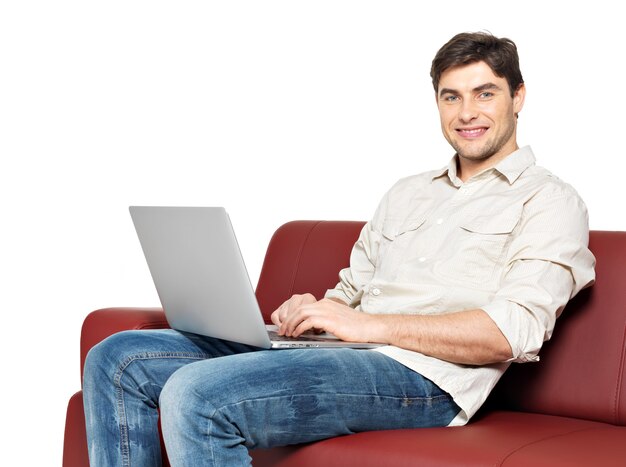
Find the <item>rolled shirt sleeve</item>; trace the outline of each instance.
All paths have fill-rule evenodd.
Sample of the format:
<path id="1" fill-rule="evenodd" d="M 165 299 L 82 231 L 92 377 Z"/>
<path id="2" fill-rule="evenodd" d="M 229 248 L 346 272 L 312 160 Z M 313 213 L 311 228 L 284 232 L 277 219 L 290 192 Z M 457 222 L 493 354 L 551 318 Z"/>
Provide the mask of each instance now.
<path id="1" fill-rule="evenodd" d="M 371 258 L 371 253 L 372 237 L 377 235 L 371 230 L 371 223 L 367 223 L 362 230 L 360 235 L 352 250 L 350 260 L 350 267 L 341 270 L 339 274 L 339 281 L 335 288 L 327 291 L 324 298 L 335 298 L 340 299 L 354 308 L 358 307 L 363 291 L 364 285 L 371 281 L 375 270 L 374 264 Z"/>
<path id="2" fill-rule="evenodd" d="M 364 225 L 356 242 L 352 249 L 350 257 L 350 267 L 343 269 L 339 272 L 339 281 L 334 289 L 329 289 L 325 294 L 325 298 L 333 298 L 340 299 L 355 309 L 359 306 L 365 285 L 371 282 L 376 271 L 376 261 L 380 239 L 381 226 L 386 215 L 389 191 L 381 201 L 372 219 Z"/>
<path id="3" fill-rule="evenodd" d="M 567 302 L 583 288 L 593 284 L 595 259 L 588 249 L 588 222 L 586 208 L 578 196 L 571 193 L 551 194 L 540 196 L 527 203 L 518 228 L 519 234 L 513 240 L 508 250 L 503 278 L 493 300 L 482 308 L 494 321 L 510 344 L 513 357 L 510 361 L 527 362 L 539 360 L 538 354 L 542 344 L 552 336 L 556 320 L 563 310 Z"/>

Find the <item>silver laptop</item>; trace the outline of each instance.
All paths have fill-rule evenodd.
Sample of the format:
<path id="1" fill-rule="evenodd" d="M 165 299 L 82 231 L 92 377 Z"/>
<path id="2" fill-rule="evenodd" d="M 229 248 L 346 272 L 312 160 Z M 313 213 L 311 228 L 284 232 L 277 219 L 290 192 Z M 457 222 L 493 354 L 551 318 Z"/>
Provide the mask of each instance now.
<path id="1" fill-rule="evenodd" d="M 229 217 L 223 207 L 174 207 L 130 206 L 130 213 L 169 325 L 175 329 L 251 345 L 267 349 L 336 347 L 373 348 L 380 344 L 345 342 L 327 333 L 317 335 L 309 333 L 297 338 L 287 338 L 276 333 L 276 326 L 265 326 Z"/>

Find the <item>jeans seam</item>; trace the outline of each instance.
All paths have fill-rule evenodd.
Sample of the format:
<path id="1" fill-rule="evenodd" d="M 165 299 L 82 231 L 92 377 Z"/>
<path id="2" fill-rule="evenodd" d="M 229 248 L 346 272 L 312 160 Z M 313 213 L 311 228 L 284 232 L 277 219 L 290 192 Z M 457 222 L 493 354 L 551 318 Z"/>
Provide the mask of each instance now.
<path id="1" fill-rule="evenodd" d="M 215 461 L 214 444 L 213 442 L 214 438 L 212 435 L 213 427 L 213 416 L 210 416 L 208 420 L 207 432 L 208 434 L 210 455 L 211 459 L 211 465 L 215 465 Z M 217 409 L 213 411 L 213 415 L 217 412 Z"/>
<path id="2" fill-rule="evenodd" d="M 120 431 L 120 447 L 122 462 L 122 467 L 130 467 L 130 446 L 124 398 L 124 391 L 121 384 L 121 380 L 125 370 L 129 365 L 135 361 L 140 360 L 172 358 L 184 358 L 198 360 L 208 359 L 210 355 L 202 353 L 186 352 L 146 352 L 127 356 L 118 367 L 113 377 L 114 384 L 116 388 L 116 398 L 119 416 L 118 422 Z"/>

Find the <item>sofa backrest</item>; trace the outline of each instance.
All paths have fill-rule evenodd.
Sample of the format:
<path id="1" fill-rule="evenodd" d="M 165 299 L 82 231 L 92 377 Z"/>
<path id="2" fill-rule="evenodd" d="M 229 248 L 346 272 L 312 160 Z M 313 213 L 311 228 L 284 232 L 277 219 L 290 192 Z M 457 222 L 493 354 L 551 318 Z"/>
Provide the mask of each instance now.
<path id="1" fill-rule="evenodd" d="M 625 379 L 626 355 L 626 232 L 592 231 L 590 237 L 590 247 L 597 259 L 595 286 L 583 291 L 568 304 L 557 324 L 552 340 L 543 346 L 540 363 L 513 364 L 496 388 L 488 403 L 489 407 L 573 417 L 626 425 L 626 383 Z M 295 221 L 284 225 L 277 230 L 269 245 L 257 288 L 257 296 L 266 321 L 273 310 L 294 293 L 312 292 L 318 298 L 337 283 L 339 270 L 348 265 L 351 248 L 363 226 L 363 222 L 321 221 Z"/>
<path id="2" fill-rule="evenodd" d="M 332 288 L 337 284 L 339 271 L 349 265 L 350 252 L 364 224 L 363 222 L 347 221 L 294 221 L 281 226 L 274 234 L 269 244 L 257 286 L 256 293 L 258 301 L 266 322 L 270 322 L 270 314 L 286 300 L 294 294 L 311 293 L 318 298 L 322 298 L 327 289 Z"/>

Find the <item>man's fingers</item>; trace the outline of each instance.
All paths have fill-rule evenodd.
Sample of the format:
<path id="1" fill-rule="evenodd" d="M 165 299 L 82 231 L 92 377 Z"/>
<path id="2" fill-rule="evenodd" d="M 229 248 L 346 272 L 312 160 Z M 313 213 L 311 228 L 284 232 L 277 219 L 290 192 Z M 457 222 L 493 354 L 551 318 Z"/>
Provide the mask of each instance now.
<path id="1" fill-rule="evenodd" d="M 274 325 L 280 326 L 285 319 L 287 315 L 287 311 L 290 300 L 285 301 L 282 305 L 271 314 L 271 320 Z"/>
<path id="2" fill-rule="evenodd" d="M 302 304 L 291 312 L 287 318 L 281 323 L 281 331 L 284 335 L 296 337 L 309 330 L 316 328 L 322 329 L 321 323 L 317 312 L 319 311 L 316 304 Z"/>
<path id="3" fill-rule="evenodd" d="M 294 332 L 299 323 L 305 319 L 304 310 L 312 306 L 315 307 L 317 301 L 312 294 L 308 294 L 298 295 L 296 294 L 286 301 L 276 310 L 272 313 L 271 318 L 272 322 L 279 327 L 279 334 L 291 336 Z"/>

